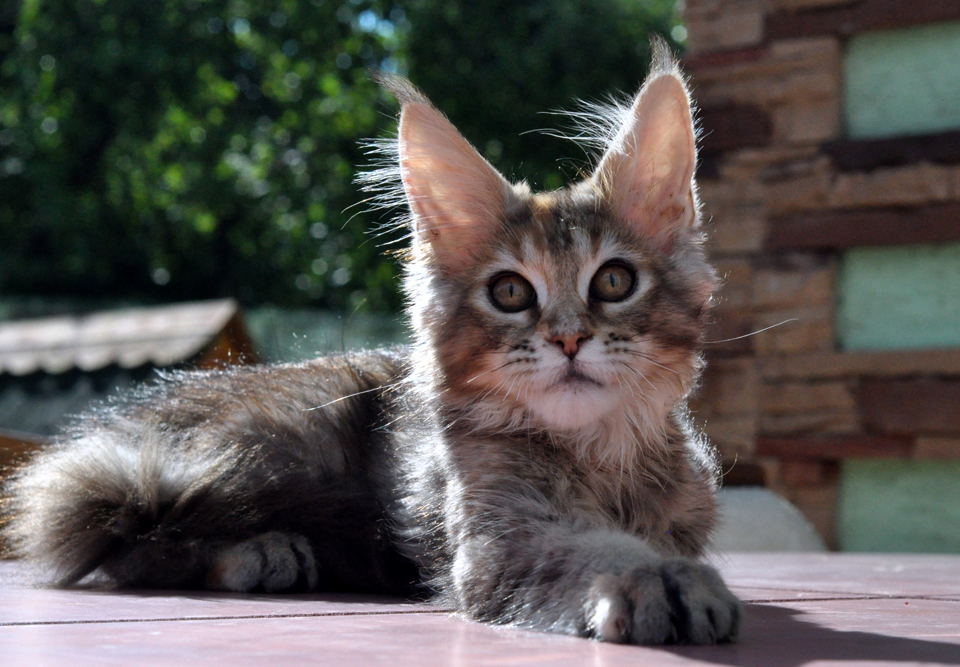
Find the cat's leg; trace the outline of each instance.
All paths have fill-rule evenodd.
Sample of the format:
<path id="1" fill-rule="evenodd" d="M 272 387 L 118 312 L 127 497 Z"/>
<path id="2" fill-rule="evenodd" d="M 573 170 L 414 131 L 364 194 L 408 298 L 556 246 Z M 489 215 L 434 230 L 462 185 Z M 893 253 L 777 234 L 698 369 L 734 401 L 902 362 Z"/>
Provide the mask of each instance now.
<path id="1" fill-rule="evenodd" d="M 294 589 L 305 590 L 315 590 L 318 580 L 318 571 L 312 548 L 303 536 L 281 532 L 268 532 L 242 542 L 217 549 L 212 556 L 212 561 L 207 571 L 206 584 L 209 589 L 243 592 L 259 589 L 269 593 Z"/>
<path id="2" fill-rule="evenodd" d="M 543 523 L 534 525 L 526 519 L 508 529 L 469 538 L 457 549 L 451 574 L 451 588 L 459 609 L 473 618 L 616 642 L 643 644 L 681 643 L 704 644 L 736 640 L 741 617 L 741 605 L 712 567 L 690 559 L 661 557 L 641 538 L 609 530 L 578 531 L 571 526 Z"/>

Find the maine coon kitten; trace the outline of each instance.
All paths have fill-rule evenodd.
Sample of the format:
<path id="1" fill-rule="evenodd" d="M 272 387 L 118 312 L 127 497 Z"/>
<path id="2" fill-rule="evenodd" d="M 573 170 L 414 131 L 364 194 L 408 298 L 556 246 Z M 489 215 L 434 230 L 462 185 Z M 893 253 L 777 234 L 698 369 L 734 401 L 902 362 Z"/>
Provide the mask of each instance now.
<path id="1" fill-rule="evenodd" d="M 61 586 L 86 579 L 121 586 L 279 591 L 285 590 L 436 591 L 470 618 L 620 642 L 646 643 L 730 641 L 737 634 L 741 607 L 713 569 L 699 562 L 715 518 L 716 460 L 685 412 L 685 400 L 699 373 L 702 332 L 718 278 L 704 257 L 694 181 L 695 137 L 687 89 L 666 47 L 658 44 L 652 72 L 632 104 L 607 111 L 606 149 L 591 177 L 558 191 L 533 195 L 525 184 L 510 185 L 414 87 L 399 78 L 386 83 L 402 103 L 395 169 L 409 205 L 412 242 L 404 282 L 417 343 L 412 348 L 349 353 L 299 364 L 178 373 L 84 417 L 51 449 L 34 460 L 8 487 L 10 521 L 5 531 L 17 554 L 46 569 Z"/>

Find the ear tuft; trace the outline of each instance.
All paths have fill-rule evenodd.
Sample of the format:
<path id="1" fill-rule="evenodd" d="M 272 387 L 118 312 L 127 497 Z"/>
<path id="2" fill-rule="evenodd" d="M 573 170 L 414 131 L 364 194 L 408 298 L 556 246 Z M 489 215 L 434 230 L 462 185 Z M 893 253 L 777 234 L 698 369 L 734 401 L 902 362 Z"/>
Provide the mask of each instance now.
<path id="1" fill-rule="evenodd" d="M 653 61 L 648 77 L 624 117 L 623 125 L 603 156 L 592 178 L 595 184 L 618 218 L 667 248 L 678 234 L 696 227 L 700 223 L 694 176 L 696 161 L 696 132 L 693 124 L 691 103 L 682 72 L 665 42 L 655 37 L 652 41 Z"/>
<path id="2" fill-rule="evenodd" d="M 372 76 L 375 81 L 382 87 L 394 96 L 402 106 L 411 103 L 431 104 L 426 95 L 407 79 L 398 75 L 382 72 L 376 72 Z"/>

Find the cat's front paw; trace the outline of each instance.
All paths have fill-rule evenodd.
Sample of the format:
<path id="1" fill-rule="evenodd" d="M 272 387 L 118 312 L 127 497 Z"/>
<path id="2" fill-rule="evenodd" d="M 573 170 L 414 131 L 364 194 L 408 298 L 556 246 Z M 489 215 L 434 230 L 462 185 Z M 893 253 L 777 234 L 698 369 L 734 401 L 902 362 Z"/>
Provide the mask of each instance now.
<path id="1" fill-rule="evenodd" d="M 736 640 L 742 615 L 741 603 L 729 590 L 715 569 L 710 566 L 680 558 L 666 560 L 660 567 L 660 571 L 673 614 L 673 621 L 679 643 L 704 644 L 731 642 Z"/>
<path id="2" fill-rule="evenodd" d="M 661 565 L 636 568 L 618 576 L 602 574 L 594 580 L 589 594 L 586 611 L 587 633 L 597 639 L 619 643 L 652 644 L 676 643 L 707 644 L 736 640 L 741 616 L 740 602 L 727 588 L 717 572 L 709 566 L 678 558 L 665 561 Z"/>
<path id="3" fill-rule="evenodd" d="M 267 532 L 248 540 L 219 549 L 214 555 L 207 576 L 207 587 L 216 590 L 244 592 L 260 588 L 266 592 L 276 592 L 297 588 L 311 590 L 316 587 L 318 579 L 317 567 L 312 549 L 306 539 L 300 535 L 278 532 Z"/>

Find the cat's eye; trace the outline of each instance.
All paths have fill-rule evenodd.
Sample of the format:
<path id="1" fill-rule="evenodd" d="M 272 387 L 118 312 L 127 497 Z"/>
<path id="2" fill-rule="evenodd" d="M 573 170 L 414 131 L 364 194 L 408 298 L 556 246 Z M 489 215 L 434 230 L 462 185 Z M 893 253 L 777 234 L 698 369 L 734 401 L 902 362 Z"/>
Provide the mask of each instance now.
<path id="1" fill-rule="evenodd" d="M 490 297 L 495 306 L 501 310 L 509 313 L 518 312 L 529 308 L 535 303 L 536 293 L 529 281 L 515 273 L 505 273 L 497 277 L 490 285 Z"/>
<path id="2" fill-rule="evenodd" d="M 623 264 L 617 263 L 608 263 L 601 267 L 593 277 L 590 284 L 590 292 L 593 297 L 601 301 L 614 302 L 623 300 L 631 293 L 635 283 L 635 275 L 633 271 Z"/>

